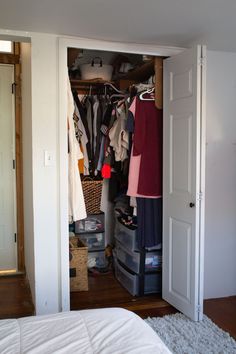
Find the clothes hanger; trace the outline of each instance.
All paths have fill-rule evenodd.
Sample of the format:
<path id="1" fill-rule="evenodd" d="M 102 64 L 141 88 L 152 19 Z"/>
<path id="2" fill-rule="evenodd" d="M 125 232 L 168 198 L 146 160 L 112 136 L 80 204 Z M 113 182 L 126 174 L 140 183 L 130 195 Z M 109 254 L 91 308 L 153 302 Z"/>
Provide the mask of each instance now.
<path id="1" fill-rule="evenodd" d="M 108 82 L 104 83 L 105 86 L 109 86 L 115 91 L 118 93 L 123 94 L 123 92 L 119 90 L 112 84 Z"/>
<path id="2" fill-rule="evenodd" d="M 127 95 L 123 93 L 124 94 L 113 94 L 110 96 L 110 100 L 111 99 L 115 97 L 120 97 L 125 98 Z"/>
<path id="3" fill-rule="evenodd" d="M 143 91 L 139 96 L 140 100 L 149 101 L 155 101 L 155 97 L 145 98 L 144 95 L 149 94 L 149 95 L 153 93 L 155 91 L 155 87 L 151 87 L 153 88 Z"/>

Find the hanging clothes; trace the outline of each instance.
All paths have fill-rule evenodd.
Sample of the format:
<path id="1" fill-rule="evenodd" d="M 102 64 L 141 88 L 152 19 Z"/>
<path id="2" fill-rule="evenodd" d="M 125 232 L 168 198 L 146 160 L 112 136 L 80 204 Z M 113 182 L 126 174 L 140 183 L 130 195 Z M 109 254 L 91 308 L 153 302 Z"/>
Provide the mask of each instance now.
<path id="1" fill-rule="evenodd" d="M 74 104 L 70 83 L 68 77 L 67 84 L 67 110 L 68 132 L 68 143 L 69 147 L 68 160 L 69 173 L 68 178 L 69 200 L 68 201 L 69 221 L 75 221 L 83 219 L 87 217 L 84 199 L 83 193 L 79 171 L 78 166 L 78 160 L 84 157 L 83 156 L 79 144 L 76 138 L 73 118 L 74 110 L 75 109 Z"/>
<path id="2" fill-rule="evenodd" d="M 137 190 L 138 194 L 149 197 L 162 197 L 162 123 L 162 110 L 157 109 L 154 101 L 140 100 L 138 97 L 136 101 L 135 120 L 135 127 L 133 143 L 133 156 L 141 156 L 139 171 L 138 189 Z"/>
<path id="3" fill-rule="evenodd" d="M 162 243 L 162 198 L 153 199 L 145 198 L 136 198 L 137 202 L 137 220 L 138 226 L 137 230 L 138 240 L 138 244 L 140 248 L 147 247 L 160 246 Z"/>
<path id="4" fill-rule="evenodd" d="M 83 160 L 82 171 L 79 172 L 86 176 L 90 174 L 89 171 L 89 160 L 87 150 L 87 146 L 88 140 L 85 128 L 81 119 L 80 113 L 78 109 L 76 103 L 75 105 L 75 109 L 74 118 L 76 115 L 76 124 L 78 132 L 78 136 L 77 139 L 81 145 L 82 147 L 82 152 L 84 157 Z"/>
<path id="5" fill-rule="evenodd" d="M 97 139 L 96 141 L 97 135 L 97 119 L 98 115 L 99 105 L 100 104 L 98 99 L 95 95 L 93 102 L 93 155 L 95 156 L 96 149 L 96 145 Z"/>
<path id="6" fill-rule="evenodd" d="M 141 158 L 141 154 L 137 155 L 133 155 L 133 145 L 132 147 L 130 157 L 129 173 L 128 180 L 128 186 L 127 195 L 131 197 L 156 198 L 161 196 L 153 195 L 147 195 L 138 193 L 139 176 L 140 172 Z M 136 107 L 137 97 L 135 97 L 132 102 L 132 103 L 129 108 L 129 117 L 127 123 L 127 128 L 130 132 L 134 134 L 135 130 L 135 123 Z"/>
<path id="7" fill-rule="evenodd" d="M 126 129 L 127 118 L 128 112 L 127 104 L 125 103 L 118 107 L 116 109 L 116 119 L 112 127 L 109 132 L 110 144 L 113 148 L 115 155 L 115 160 L 118 161 L 123 161 L 128 158 L 129 140 L 129 135 Z"/>
<path id="8" fill-rule="evenodd" d="M 90 140 L 90 134 L 88 126 L 87 118 L 87 114 L 86 110 L 84 106 L 81 102 L 80 98 L 77 92 L 77 91 L 74 90 L 73 93 L 74 101 L 79 111 L 79 115 L 82 121 L 83 125 L 84 126 L 88 142 L 87 140 L 87 144 L 86 147 L 89 163 L 89 171 L 91 170 L 91 166 L 92 154 Z"/>
<path id="9" fill-rule="evenodd" d="M 106 110 L 107 105 L 106 98 L 104 97 L 99 97 L 99 104 L 97 112 L 96 129 L 96 145 L 94 158 L 95 174 L 97 174 L 99 170 L 98 167 L 98 163 L 100 158 L 100 154 L 103 137 L 103 135 L 101 131 L 101 127 L 103 120 L 104 113 Z"/>

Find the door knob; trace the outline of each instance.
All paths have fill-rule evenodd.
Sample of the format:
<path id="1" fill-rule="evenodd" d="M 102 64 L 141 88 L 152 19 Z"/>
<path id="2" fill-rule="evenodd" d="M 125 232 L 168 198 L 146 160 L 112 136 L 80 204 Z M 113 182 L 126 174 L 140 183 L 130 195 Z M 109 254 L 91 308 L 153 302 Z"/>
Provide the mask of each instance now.
<path id="1" fill-rule="evenodd" d="M 195 205 L 196 204 L 191 202 L 189 205 L 190 208 L 193 208 Z"/>

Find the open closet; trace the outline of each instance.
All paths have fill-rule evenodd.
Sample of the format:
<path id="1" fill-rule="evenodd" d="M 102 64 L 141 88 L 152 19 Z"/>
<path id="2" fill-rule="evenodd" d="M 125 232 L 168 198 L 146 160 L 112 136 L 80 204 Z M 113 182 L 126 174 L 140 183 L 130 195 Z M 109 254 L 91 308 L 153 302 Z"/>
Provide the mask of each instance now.
<path id="1" fill-rule="evenodd" d="M 67 52 L 69 78 L 67 87 L 69 155 L 69 204 L 71 309 L 120 306 L 132 309 L 132 304 L 143 301 L 141 307 L 155 299 L 163 298 L 190 317 L 197 320 L 202 316 L 203 221 L 204 207 L 203 201 L 204 181 L 204 51 L 201 45 L 167 59 L 162 57 L 73 48 L 68 45 Z M 82 274 L 83 289 L 76 289 L 76 279 L 78 274 Z M 80 270 L 75 263 L 74 248 L 79 249 Z M 79 185 L 75 186 L 72 177 L 75 172 L 79 178 Z M 76 199 L 73 188 L 79 192 Z M 75 157 L 76 163 L 71 159 L 71 155 Z"/>
<path id="2" fill-rule="evenodd" d="M 106 282 L 111 285 L 112 281 L 133 299 L 149 294 L 161 293 L 162 253 L 162 82 L 162 64 L 163 58 L 141 55 L 82 50 L 70 48 L 68 52 L 68 63 L 70 84 L 75 108 L 73 115 L 76 139 L 80 147 L 83 156 L 78 165 L 87 217 L 84 218 L 83 212 L 73 215 L 73 204 L 70 218 L 71 246 L 80 239 L 88 249 L 87 268 L 83 267 L 80 272 L 88 272 L 88 286 L 85 279 L 80 285 L 71 271 L 71 289 L 78 298 L 85 296 L 80 290 L 91 292 L 91 284 L 95 283 L 98 290 L 107 291 L 106 297 L 110 297 Z M 113 305 L 126 301 L 117 297 Z M 94 307 L 98 300 L 94 297 Z M 70 195 L 69 200 L 73 199 L 75 195 Z M 75 193 L 71 188 L 68 193 Z M 76 203 L 84 203 L 82 199 Z M 76 257 L 80 257 L 81 249 Z M 75 262 L 81 261 L 75 258 Z"/>

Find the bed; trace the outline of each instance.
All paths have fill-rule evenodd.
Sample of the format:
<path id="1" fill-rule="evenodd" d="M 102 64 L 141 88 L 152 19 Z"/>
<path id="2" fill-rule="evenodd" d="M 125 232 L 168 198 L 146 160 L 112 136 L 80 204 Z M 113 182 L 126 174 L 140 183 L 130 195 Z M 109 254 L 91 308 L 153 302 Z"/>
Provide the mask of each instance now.
<path id="1" fill-rule="evenodd" d="M 17 319 L 8 319 L 0 321 L 0 354 L 36 353 L 44 354 L 61 353 L 102 354 L 170 354 L 169 350 L 154 331 L 139 317 L 133 313 L 124 309 L 118 308 L 108 308 L 104 309 L 88 310 L 67 312 L 50 315 L 28 317 Z"/>

